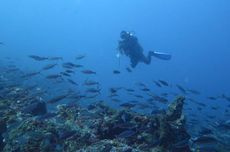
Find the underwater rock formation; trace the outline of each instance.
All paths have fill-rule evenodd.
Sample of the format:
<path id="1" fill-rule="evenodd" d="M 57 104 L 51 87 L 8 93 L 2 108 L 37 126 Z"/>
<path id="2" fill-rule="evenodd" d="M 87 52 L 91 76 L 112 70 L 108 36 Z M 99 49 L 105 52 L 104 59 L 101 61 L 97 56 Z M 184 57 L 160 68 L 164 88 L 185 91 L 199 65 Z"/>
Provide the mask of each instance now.
<path id="1" fill-rule="evenodd" d="M 37 102 L 31 104 L 26 107 L 25 108 L 23 111 L 24 113 L 28 113 L 34 115 L 42 115 L 47 113 L 47 109 L 46 104 L 45 102 L 39 102 L 41 101 Z"/>
<path id="2" fill-rule="evenodd" d="M 184 101 L 184 97 L 179 97 L 171 104 L 166 112 L 155 115 L 145 115 L 129 110 L 115 110 L 105 105 L 101 102 L 95 103 L 85 108 L 76 104 L 66 105 L 58 105 L 57 109 L 57 113 L 53 114 L 49 117 L 41 117 L 30 115 L 22 115 L 16 114 L 16 121 L 20 116 L 21 121 L 19 122 L 12 128 L 7 131 L 7 138 L 5 138 L 5 145 L 3 151 L 7 152 L 12 151 L 60 151 L 79 152 L 84 151 L 88 152 L 95 151 L 110 152 L 108 151 L 127 152 L 179 152 L 189 152 L 188 141 L 190 137 L 184 128 L 185 118 L 182 113 Z"/>

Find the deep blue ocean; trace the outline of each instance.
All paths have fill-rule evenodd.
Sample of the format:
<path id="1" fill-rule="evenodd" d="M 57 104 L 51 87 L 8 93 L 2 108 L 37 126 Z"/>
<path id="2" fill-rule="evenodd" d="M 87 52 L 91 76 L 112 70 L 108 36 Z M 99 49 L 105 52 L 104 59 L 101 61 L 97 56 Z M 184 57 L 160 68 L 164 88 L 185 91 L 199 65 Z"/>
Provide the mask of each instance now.
<path id="1" fill-rule="evenodd" d="M 83 104 L 97 100 L 103 100 L 106 104 L 119 109 L 119 104 L 128 102 L 137 99 L 121 90 L 119 94 L 119 103 L 111 101 L 109 89 L 113 87 L 129 88 L 138 90 L 137 94 L 145 97 L 137 100 L 144 103 L 147 98 L 146 93 L 140 90 L 138 83 L 142 83 L 155 94 L 170 93 L 175 93 L 197 102 L 205 104 L 200 110 L 191 100 L 186 100 L 184 111 L 188 121 L 191 115 L 196 114 L 195 118 L 199 121 L 187 132 L 191 132 L 200 126 L 205 126 L 209 123 L 229 120 L 230 112 L 230 101 L 224 99 L 230 96 L 230 0 L 176 0 L 172 1 L 166 0 L 118 0 L 114 1 L 110 0 L 19 0 L 0 0 L 0 43 L 0 62 L 2 67 L 12 63 L 26 73 L 35 72 L 51 62 L 45 61 L 35 61 L 27 56 L 32 55 L 51 57 L 62 57 L 64 61 L 56 61 L 51 63 L 71 62 L 83 65 L 85 69 L 89 69 L 96 72 L 96 75 L 86 75 L 80 72 L 81 70 L 77 69 L 71 79 L 80 85 L 76 86 L 64 83 L 56 84 L 49 80 L 44 79 L 44 76 L 60 72 L 61 67 L 44 72 L 40 75 L 24 82 L 23 85 L 39 84 L 42 89 L 49 89 L 49 94 L 45 98 L 54 97 L 61 93 L 66 92 L 71 89 L 80 92 L 84 92 L 85 86 L 81 85 L 86 80 L 93 80 L 100 83 L 100 94 L 94 99 L 86 99 Z M 117 48 L 120 37 L 120 32 L 124 30 L 132 32 L 138 39 L 144 50 L 144 54 L 147 55 L 148 51 L 155 51 L 166 52 L 172 55 L 172 59 L 167 61 L 161 60 L 153 57 L 150 66 L 140 62 L 135 68 L 130 68 L 133 72 L 128 72 L 126 68 L 130 66 L 130 61 L 128 57 L 122 54 L 120 58 L 116 56 L 118 52 Z M 159 80 L 164 80 L 170 85 L 166 87 L 158 87 L 153 83 Z M 186 90 L 196 90 L 199 94 L 194 93 L 183 94 L 177 85 L 181 86 Z M 156 105 L 159 109 L 167 107 L 167 104 L 160 103 Z M 151 109 L 146 110 L 140 109 L 136 111 L 151 113 Z M 74 59 L 81 54 L 86 57 L 79 60 Z M 170 95 L 167 99 L 171 102 L 175 97 Z M 113 74 L 114 69 L 120 71 L 120 74 Z M 51 106 L 50 109 L 56 108 Z"/>

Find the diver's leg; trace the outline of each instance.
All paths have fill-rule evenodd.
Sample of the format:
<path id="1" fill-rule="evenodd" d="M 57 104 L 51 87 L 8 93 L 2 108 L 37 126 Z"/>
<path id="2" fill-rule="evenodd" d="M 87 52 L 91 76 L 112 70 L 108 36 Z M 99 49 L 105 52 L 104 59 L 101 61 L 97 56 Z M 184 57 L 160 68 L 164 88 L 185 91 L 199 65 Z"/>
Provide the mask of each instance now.
<path id="1" fill-rule="evenodd" d="M 142 62 L 144 62 L 146 64 L 150 64 L 151 62 L 151 57 L 153 56 L 153 52 L 150 51 L 147 56 L 147 57 L 143 55 L 142 58 Z"/>
<path id="2" fill-rule="evenodd" d="M 137 66 L 138 62 L 135 58 L 130 58 L 131 63 L 131 67 L 134 68 Z"/>

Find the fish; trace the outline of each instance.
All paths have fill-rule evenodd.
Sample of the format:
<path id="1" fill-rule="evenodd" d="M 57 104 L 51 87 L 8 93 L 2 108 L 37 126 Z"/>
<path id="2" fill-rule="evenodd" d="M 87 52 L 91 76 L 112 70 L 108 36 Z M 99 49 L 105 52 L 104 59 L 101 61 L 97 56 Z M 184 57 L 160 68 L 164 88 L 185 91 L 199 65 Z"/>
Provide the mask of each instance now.
<path id="1" fill-rule="evenodd" d="M 160 83 L 156 81 L 153 81 L 154 84 L 158 87 L 162 87 Z"/>
<path id="2" fill-rule="evenodd" d="M 71 63 L 72 62 L 66 62 L 62 64 L 62 67 L 65 68 L 70 69 L 83 67 L 83 65 Z"/>
<path id="3" fill-rule="evenodd" d="M 64 72 L 60 72 L 60 74 L 64 76 L 70 77 L 72 76 L 68 73 Z"/>
<path id="4" fill-rule="evenodd" d="M 39 72 L 35 72 L 29 73 L 26 74 L 21 76 L 21 78 L 29 78 L 37 75 L 40 74 L 40 70 Z"/>
<path id="5" fill-rule="evenodd" d="M 136 90 L 132 89 L 124 89 L 129 92 L 134 92 Z"/>
<path id="6" fill-rule="evenodd" d="M 119 95 L 114 93 L 114 94 L 109 95 L 108 97 L 112 98 L 113 97 L 118 97 Z"/>
<path id="7" fill-rule="evenodd" d="M 128 102 L 136 104 L 136 103 L 140 102 L 137 100 L 131 100 Z"/>
<path id="8" fill-rule="evenodd" d="M 76 64 L 70 62 L 66 62 L 62 64 L 62 67 L 65 68 L 70 69 L 75 68 Z"/>
<path id="9" fill-rule="evenodd" d="M 122 101 L 120 99 L 112 98 L 111 100 L 114 102 L 118 103 Z"/>
<path id="10" fill-rule="evenodd" d="M 50 104 L 56 103 L 66 98 L 69 94 L 62 94 L 64 95 L 60 95 L 51 99 L 46 102 Z"/>
<path id="11" fill-rule="evenodd" d="M 135 84 L 141 87 L 147 87 L 144 83 L 140 82 L 138 83 Z"/>
<path id="12" fill-rule="evenodd" d="M 100 94 L 101 89 L 89 88 L 85 91 L 88 93 L 99 93 Z"/>
<path id="13" fill-rule="evenodd" d="M 47 57 L 42 57 L 35 55 L 29 55 L 29 57 L 37 61 L 42 61 L 50 59 Z"/>
<path id="14" fill-rule="evenodd" d="M 217 100 L 219 98 L 210 96 L 206 98 L 209 98 L 207 99 L 213 100 Z"/>
<path id="15" fill-rule="evenodd" d="M 97 73 L 91 70 L 82 70 L 81 72 L 84 74 L 95 74 Z"/>
<path id="16" fill-rule="evenodd" d="M 59 78 L 63 79 L 61 75 L 59 74 L 52 74 L 45 77 L 48 79 L 57 79 Z"/>
<path id="17" fill-rule="evenodd" d="M 48 59 L 54 61 L 59 60 L 63 60 L 63 57 L 51 57 Z"/>
<path id="18" fill-rule="evenodd" d="M 136 104 L 128 103 L 122 103 L 124 104 L 120 104 L 120 108 L 121 107 L 125 108 L 130 109 L 136 106 Z"/>
<path id="19" fill-rule="evenodd" d="M 74 85 L 78 86 L 78 84 L 74 81 L 70 79 L 67 79 L 68 82 Z"/>
<path id="20" fill-rule="evenodd" d="M 48 70 L 53 68 L 58 65 L 56 64 L 49 64 L 45 66 L 41 69 L 44 70 Z"/>
<path id="21" fill-rule="evenodd" d="M 218 110 L 220 108 L 217 106 L 212 106 L 211 109 L 214 110 Z"/>
<path id="22" fill-rule="evenodd" d="M 165 86 L 169 86 L 169 83 L 163 80 L 158 80 L 161 84 Z"/>
<path id="23" fill-rule="evenodd" d="M 80 60 L 86 57 L 85 55 L 79 55 L 75 57 L 76 60 Z"/>
<path id="24" fill-rule="evenodd" d="M 193 144 L 203 145 L 204 144 L 217 144 L 218 142 L 218 141 L 214 136 L 210 135 L 204 135 L 202 136 L 193 138 L 192 141 Z"/>
<path id="25" fill-rule="evenodd" d="M 195 95 L 200 95 L 201 93 L 199 91 L 192 89 L 188 89 L 187 91 Z"/>
<path id="26" fill-rule="evenodd" d="M 75 71 L 68 69 L 64 71 L 66 72 L 65 73 L 71 74 L 69 73 L 75 73 Z"/>
<path id="27" fill-rule="evenodd" d="M 117 93 L 117 90 L 114 88 L 110 88 L 109 90 L 111 94 L 113 94 Z"/>
<path id="28" fill-rule="evenodd" d="M 91 80 L 85 80 L 84 83 L 84 85 L 88 86 L 99 85 L 99 82 L 98 82 Z"/>
<path id="29" fill-rule="evenodd" d="M 121 72 L 117 70 L 115 70 L 114 69 L 113 74 L 120 74 Z"/>
<path id="30" fill-rule="evenodd" d="M 78 132 L 74 130 L 72 130 L 62 129 L 59 133 L 59 138 L 62 140 L 66 140 L 70 138 L 76 134 Z"/>
<path id="31" fill-rule="evenodd" d="M 132 71 L 128 66 L 126 69 L 130 74 Z"/>
<path id="32" fill-rule="evenodd" d="M 120 134 L 115 137 L 118 138 L 128 138 L 134 136 L 136 133 L 137 135 L 137 132 L 133 130 L 126 130 L 120 133 Z"/>
<path id="33" fill-rule="evenodd" d="M 224 93 L 221 97 L 226 100 L 230 102 L 230 97 L 226 96 Z"/>
<path id="34" fill-rule="evenodd" d="M 134 95 L 135 97 L 140 98 L 145 98 L 141 95 Z"/>
<path id="35" fill-rule="evenodd" d="M 186 91 L 186 89 L 185 89 L 181 86 L 177 84 L 176 87 L 184 94 L 188 93 Z"/>
<path id="36" fill-rule="evenodd" d="M 2 42 L 0 42 L 0 45 L 6 45 Z"/>
<path id="37" fill-rule="evenodd" d="M 16 68 L 10 68 L 9 70 L 8 68 L 5 72 L 9 73 L 14 72 L 20 71 L 20 69 Z"/>
<path id="38" fill-rule="evenodd" d="M 208 134 L 212 134 L 213 132 L 210 128 L 204 127 L 203 126 L 199 132 L 199 136 L 208 135 Z"/>
<path id="39" fill-rule="evenodd" d="M 141 91 L 149 92 L 151 90 L 147 88 L 144 88 L 140 90 L 143 90 Z"/>

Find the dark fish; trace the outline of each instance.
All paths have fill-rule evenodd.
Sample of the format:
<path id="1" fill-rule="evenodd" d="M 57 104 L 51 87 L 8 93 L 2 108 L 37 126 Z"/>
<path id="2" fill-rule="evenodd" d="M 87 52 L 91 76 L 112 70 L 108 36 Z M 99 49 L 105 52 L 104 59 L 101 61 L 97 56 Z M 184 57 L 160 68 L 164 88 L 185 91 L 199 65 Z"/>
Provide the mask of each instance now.
<path id="1" fill-rule="evenodd" d="M 63 67 L 68 69 L 79 68 L 84 66 L 82 65 L 80 65 L 69 62 L 66 62 L 62 64 Z"/>
<path id="2" fill-rule="evenodd" d="M 219 98 L 215 97 L 210 97 L 212 96 L 206 98 L 209 98 L 207 99 L 213 100 L 217 100 Z"/>
<path id="3" fill-rule="evenodd" d="M 65 68 L 74 68 L 75 66 L 75 64 L 70 62 L 66 62 L 61 65 Z"/>
<path id="4" fill-rule="evenodd" d="M 115 70 L 114 69 L 113 74 L 120 74 L 121 72 L 117 70 Z"/>
<path id="5" fill-rule="evenodd" d="M 70 79 L 67 79 L 68 82 L 74 85 L 78 86 L 78 84 L 74 81 Z"/>
<path id="6" fill-rule="evenodd" d="M 44 70 L 48 70 L 53 68 L 58 64 L 49 64 L 45 66 L 41 69 Z"/>
<path id="7" fill-rule="evenodd" d="M 167 97 L 168 97 L 169 94 L 167 93 L 161 93 L 162 96 Z"/>
<path id="8" fill-rule="evenodd" d="M 150 109 L 148 108 L 152 109 L 152 107 L 147 103 L 137 103 L 138 108 L 143 110 L 144 109 Z"/>
<path id="9" fill-rule="evenodd" d="M 49 60 L 53 60 L 54 61 L 59 60 L 63 60 L 63 58 L 61 57 L 50 57 Z"/>
<path id="10" fill-rule="evenodd" d="M 90 88 L 85 91 L 88 93 L 99 93 L 100 95 L 100 89 Z"/>
<path id="11" fill-rule="evenodd" d="M 2 42 L 0 42 L 0 45 L 6 45 Z"/>
<path id="12" fill-rule="evenodd" d="M 37 75 L 41 73 L 39 72 L 32 72 L 34 73 L 29 73 L 22 76 L 20 77 L 23 78 L 29 78 Z"/>
<path id="13" fill-rule="evenodd" d="M 79 55 L 74 59 L 79 60 L 80 60 L 86 57 L 85 55 Z"/>
<path id="14" fill-rule="evenodd" d="M 128 103 L 124 103 L 119 105 L 124 108 L 130 109 L 136 106 L 136 104 Z"/>
<path id="15" fill-rule="evenodd" d="M 227 121 L 219 123 L 217 123 L 217 128 L 220 129 L 228 131 L 230 131 L 230 120 Z"/>
<path id="16" fill-rule="evenodd" d="M 109 90 L 111 94 L 113 94 L 117 93 L 117 90 L 114 88 L 110 88 Z"/>
<path id="17" fill-rule="evenodd" d="M 163 80 L 158 80 L 161 84 L 165 86 L 169 86 L 168 82 L 167 82 Z"/>
<path id="18" fill-rule="evenodd" d="M 180 85 L 176 85 L 177 88 L 184 94 L 186 94 L 187 93 L 185 89 L 181 86 Z"/>
<path id="19" fill-rule="evenodd" d="M 147 88 L 146 88 L 144 88 L 140 90 L 147 92 L 151 90 Z"/>
<path id="20" fill-rule="evenodd" d="M 59 139 L 64 140 L 68 139 L 75 135 L 77 132 L 74 130 L 66 130 L 68 129 L 64 130 L 64 129 L 60 131 L 59 135 Z"/>
<path id="21" fill-rule="evenodd" d="M 85 74 L 95 74 L 97 73 L 91 70 L 82 70 L 81 72 Z"/>
<path id="22" fill-rule="evenodd" d="M 201 93 L 199 91 L 192 89 L 188 89 L 187 91 L 195 95 L 200 95 Z"/>
<path id="23" fill-rule="evenodd" d="M 113 97 L 118 97 L 119 95 L 114 93 L 114 94 L 109 95 L 108 97 L 112 98 Z"/>
<path id="24" fill-rule="evenodd" d="M 128 101 L 131 103 L 135 103 L 135 104 L 139 102 L 138 100 L 132 100 Z"/>
<path id="25" fill-rule="evenodd" d="M 100 94 L 93 94 L 95 95 L 87 96 L 84 98 L 90 99 L 95 98 Z"/>
<path id="26" fill-rule="evenodd" d="M 45 77 L 48 79 L 56 79 L 61 78 L 62 80 L 62 76 L 59 74 L 52 74 Z"/>
<path id="27" fill-rule="evenodd" d="M 120 133 L 120 134 L 115 137 L 119 138 L 128 138 L 133 136 L 138 132 L 131 130 L 127 130 Z"/>
<path id="28" fill-rule="evenodd" d="M 47 103 L 48 103 L 52 104 L 60 101 L 66 98 L 69 94 L 63 94 L 65 95 L 61 95 L 53 98 L 47 101 Z"/>
<path id="29" fill-rule="evenodd" d="M 153 99 L 157 101 L 165 104 L 168 103 L 168 99 L 167 99 L 163 97 L 157 96 L 159 95 L 149 94 Z"/>
<path id="30" fill-rule="evenodd" d="M 156 81 L 153 81 L 154 84 L 158 87 L 162 87 L 160 83 Z"/>
<path id="31" fill-rule="evenodd" d="M 217 106 L 212 106 L 211 109 L 214 110 L 218 110 L 220 108 Z"/>
<path id="32" fill-rule="evenodd" d="M 205 127 L 204 127 L 203 126 L 199 132 L 200 137 L 201 136 L 211 134 L 214 132 L 210 129 Z"/>
<path id="33" fill-rule="evenodd" d="M 75 71 L 68 69 L 64 71 L 66 72 L 64 73 L 70 73 L 68 74 L 72 73 L 75 73 Z"/>
<path id="34" fill-rule="evenodd" d="M 217 144 L 218 142 L 218 141 L 214 136 L 210 135 L 202 135 L 204 136 L 197 137 L 193 139 L 192 138 L 193 144 L 203 145 L 204 144 Z"/>
<path id="35" fill-rule="evenodd" d="M 224 94 L 223 93 L 222 98 L 230 102 L 230 97 L 229 97 Z"/>
<path id="36" fill-rule="evenodd" d="M 100 83 L 92 80 L 85 80 L 84 85 L 88 86 L 97 85 Z"/>
<path id="37" fill-rule="evenodd" d="M 64 76 L 70 77 L 72 76 L 68 73 L 64 72 L 60 72 L 60 74 Z"/>
<path id="38" fill-rule="evenodd" d="M 141 87 L 145 87 L 147 86 L 143 83 L 141 82 L 136 84 Z"/>
<path id="39" fill-rule="evenodd" d="M 141 95 L 134 95 L 135 97 L 140 98 L 145 98 Z"/>
<path id="40" fill-rule="evenodd" d="M 129 92 L 134 92 L 136 90 L 132 89 L 124 89 Z"/>
<path id="41" fill-rule="evenodd" d="M 133 71 L 128 67 L 127 66 L 126 70 L 131 73 Z"/>
<path id="42" fill-rule="evenodd" d="M 79 68 L 83 67 L 83 65 L 77 64 L 75 64 L 75 68 Z"/>
<path id="43" fill-rule="evenodd" d="M 41 61 L 48 60 L 48 58 L 46 57 L 42 57 L 35 55 L 30 55 L 29 57 L 37 61 Z"/>
<path id="44" fill-rule="evenodd" d="M 114 101 L 112 102 L 120 103 L 122 101 L 120 99 L 116 99 L 114 98 L 110 100 Z"/>
<path id="45" fill-rule="evenodd" d="M 20 69 L 16 68 L 10 68 L 9 70 L 8 68 L 5 72 L 9 73 L 14 72 L 20 71 Z"/>

